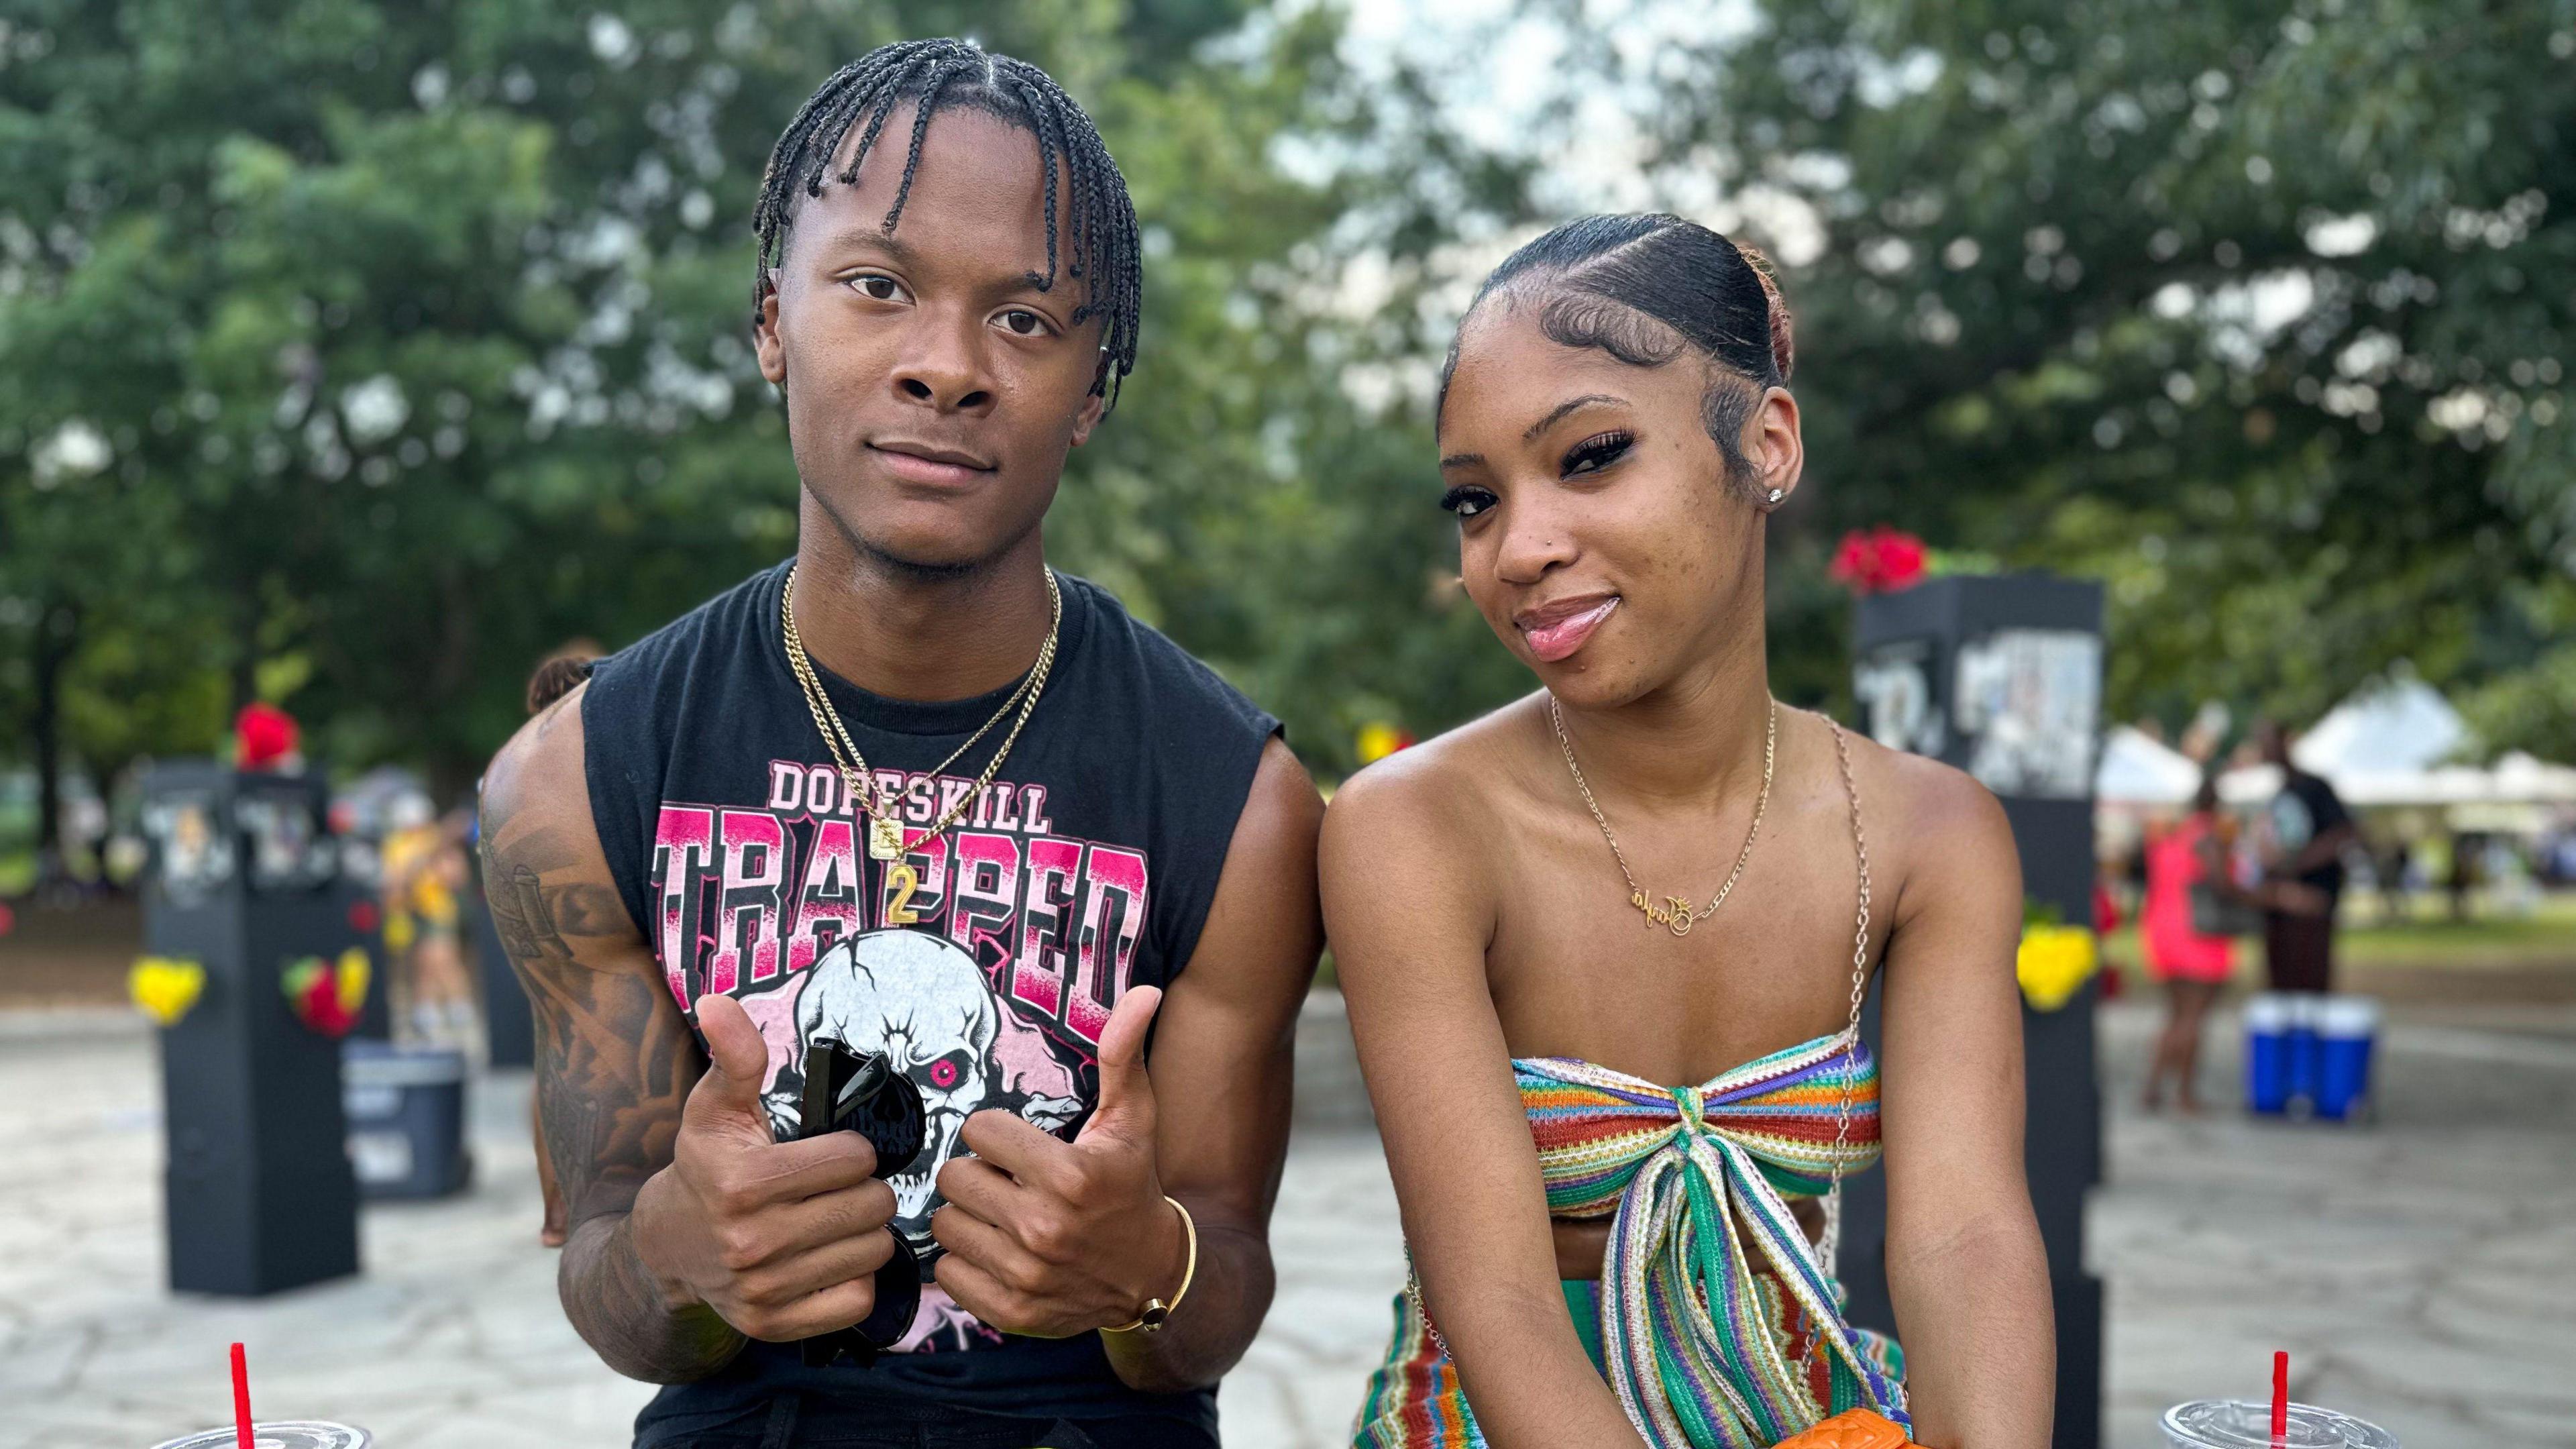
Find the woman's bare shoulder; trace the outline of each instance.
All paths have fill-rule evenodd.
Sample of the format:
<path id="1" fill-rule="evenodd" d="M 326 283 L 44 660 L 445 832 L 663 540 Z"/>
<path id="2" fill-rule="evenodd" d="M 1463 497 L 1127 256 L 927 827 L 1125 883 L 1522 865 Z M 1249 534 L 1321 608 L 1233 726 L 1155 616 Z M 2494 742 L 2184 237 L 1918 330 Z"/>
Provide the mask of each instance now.
<path id="1" fill-rule="evenodd" d="M 1928 757 L 1883 746 L 1859 731 L 1847 731 L 1855 785 L 1873 861 L 1887 877 L 1880 884 L 1896 889 L 1901 900 L 1911 887 L 1969 885 L 2006 871 L 2017 884 L 2018 858 L 2011 828 L 1999 799 L 1967 772 Z"/>
<path id="2" fill-rule="evenodd" d="M 1491 936 L 1503 870 L 1495 854 L 1497 842 L 1511 838 L 1506 824 L 1518 783 L 1526 774 L 1526 739 L 1515 741 L 1513 732 L 1530 728 L 1524 700 L 1374 763 L 1351 776 L 1333 794 L 1324 821 L 1319 862 L 1328 925 L 1339 952 L 1378 927 L 1400 919 L 1403 930 L 1481 942 Z"/>
<path id="3" fill-rule="evenodd" d="M 1499 783 L 1517 777 L 1532 705 L 1525 698 L 1362 768 L 1344 781 L 1332 796 L 1326 824 L 1327 836 L 1398 833 L 1417 844 L 1426 837 L 1451 840 L 1468 839 L 1492 823 Z"/>

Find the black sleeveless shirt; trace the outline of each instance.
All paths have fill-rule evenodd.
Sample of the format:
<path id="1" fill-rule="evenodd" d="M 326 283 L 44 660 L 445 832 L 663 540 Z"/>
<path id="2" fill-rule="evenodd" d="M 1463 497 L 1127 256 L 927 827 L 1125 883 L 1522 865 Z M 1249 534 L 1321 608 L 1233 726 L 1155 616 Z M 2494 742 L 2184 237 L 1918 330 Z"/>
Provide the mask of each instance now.
<path id="1" fill-rule="evenodd" d="M 793 1125 L 804 1037 L 825 1020 L 854 1048 L 888 1051 L 910 1074 L 929 1110 L 929 1142 L 914 1171 L 896 1176 L 897 1226 L 919 1239 L 938 1200 L 932 1180 L 972 1111 L 1003 1107 L 1070 1139 L 1097 1100 L 1096 1042 L 1114 1001 L 1129 985 L 1168 985 L 1194 950 L 1262 752 L 1279 723 L 1096 586 L 1065 575 L 1058 659 L 1030 721 L 986 793 L 943 835 L 926 829 L 968 792 L 1009 725 L 1004 721 L 942 774 L 927 773 L 997 711 L 1010 691 L 932 705 L 885 699 L 817 669 L 884 795 L 899 797 L 908 850 L 899 862 L 877 862 L 782 649 L 782 563 L 597 665 L 582 706 L 592 815 L 616 884 L 684 1009 L 708 991 L 735 995 L 767 1037 L 772 1071 L 765 1095 L 782 1138 Z M 819 1398 L 928 1400 L 988 1412 L 1077 1419 L 1156 1413 L 1214 1428 L 1213 1394 L 1141 1395 L 1117 1381 L 1096 1335 L 1053 1341 L 1000 1335 L 925 1283 L 921 1311 L 905 1341 L 870 1367 L 805 1368 L 795 1346 L 753 1343 L 719 1375 L 661 1391 L 638 1427 L 715 1429 L 786 1391 Z"/>

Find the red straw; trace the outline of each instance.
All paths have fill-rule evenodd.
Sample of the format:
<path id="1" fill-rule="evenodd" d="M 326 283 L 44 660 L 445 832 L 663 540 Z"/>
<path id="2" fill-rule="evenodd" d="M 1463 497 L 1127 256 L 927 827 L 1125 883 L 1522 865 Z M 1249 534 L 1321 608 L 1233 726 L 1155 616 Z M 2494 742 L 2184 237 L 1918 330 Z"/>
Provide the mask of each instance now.
<path id="1" fill-rule="evenodd" d="M 244 1344 L 236 1342 L 231 1345 L 230 1353 L 237 1441 L 238 1449 L 254 1449 L 252 1423 Z"/>
<path id="2" fill-rule="evenodd" d="M 2271 1416 L 2271 1433 L 2274 1445 L 2281 1445 L 2286 1437 L 2288 1425 L 2288 1355 L 2286 1351 L 2276 1351 L 2273 1357 Z"/>

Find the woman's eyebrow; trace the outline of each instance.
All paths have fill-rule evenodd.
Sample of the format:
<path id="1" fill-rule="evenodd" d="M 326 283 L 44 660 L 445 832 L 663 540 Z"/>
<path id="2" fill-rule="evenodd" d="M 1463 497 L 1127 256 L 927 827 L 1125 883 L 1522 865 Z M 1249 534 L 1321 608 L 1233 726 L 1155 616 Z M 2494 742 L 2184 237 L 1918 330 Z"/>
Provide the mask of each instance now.
<path id="1" fill-rule="evenodd" d="M 1597 404 L 1625 405 L 1625 399 L 1605 394 L 1586 394 L 1569 399 L 1559 404 L 1527 429 L 1524 434 L 1524 442 L 1534 441 L 1549 428 L 1568 415 L 1586 406 Z"/>
<path id="2" fill-rule="evenodd" d="M 1457 453 L 1442 458 L 1438 466 L 1443 471 L 1454 467 L 1482 465 L 1487 459 L 1480 453 Z"/>

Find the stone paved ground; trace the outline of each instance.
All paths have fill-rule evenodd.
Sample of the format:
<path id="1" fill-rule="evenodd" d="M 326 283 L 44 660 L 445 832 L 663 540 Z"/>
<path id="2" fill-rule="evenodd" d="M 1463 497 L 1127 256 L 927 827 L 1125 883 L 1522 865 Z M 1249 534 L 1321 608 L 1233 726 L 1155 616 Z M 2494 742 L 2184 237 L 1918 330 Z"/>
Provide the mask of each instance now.
<path id="1" fill-rule="evenodd" d="M 2362 1131 L 2256 1126 L 2223 1114 L 2193 1124 L 2135 1117 L 2124 1096 L 2151 1016 L 2125 1006 L 2104 1014 L 2106 1069 L 2115 1091 L 2107 1185 L 2095 1207 L 2095 1254 L 2111 1290 L 2110 1446 L 2152 1449 L 2154 1412 L 2182 1396 L 2259 1389 L 2274 1345 L 2293 1351 L 2299 1395 L 2383 1419 L 2412 1449 L 2564 1447 L 2576 1409 L 2576 1112 L 2576 1014 L 2522 1010 L 2407 1023 L 2392 1031 L 2385 1120 Z M 67 1014 L 0 1019 L 0 1024 L 0 1446 L 138 1446 L 224 1417 L 224 1344 L 248 1341 L 263 1413 L 340 1416 L 370 1426 L 389 1449 L 613 1445 L 646 1391 L 597 1367 L 553 1306 L 553 1256 L 534 1245 L 534 1173 L 523 1146 L 524 1076 L 486 1082 L 477 1105 L 481 1176 L 472 1194 L 442 1204 L 371 1207 L 362 1228 L 368 1276 L 252 1304 L 171 1299 L 160 1290 L 157 1094 L 148 1036 L 114 1018 Z M 1289 1165 L 1276 1232 L 1283 1290 L 1262 1336 L 1222 1394 L 1228 1445 L 1268 1449 L 1338 1444 L 1383 1334 L 1401 1268 L 1391 1193 L 1371 1139 L 1355 1129 L 1328 1042 L 1305 1067 L 1306 1113 Z"/>

